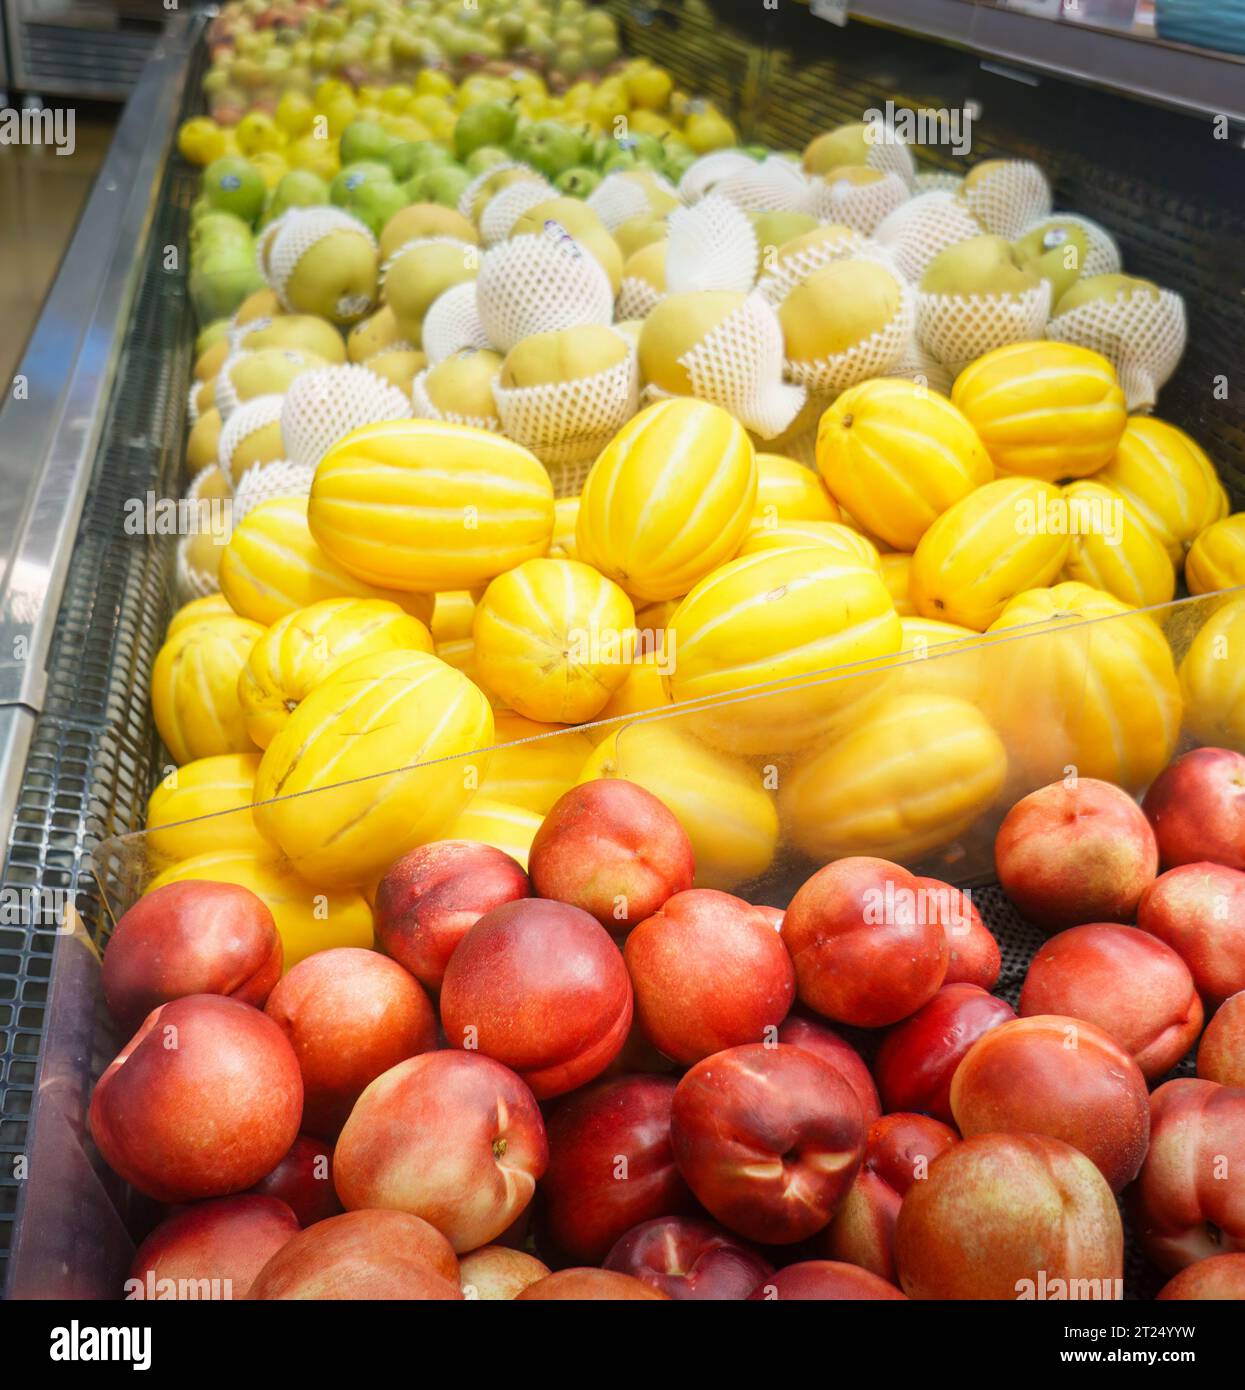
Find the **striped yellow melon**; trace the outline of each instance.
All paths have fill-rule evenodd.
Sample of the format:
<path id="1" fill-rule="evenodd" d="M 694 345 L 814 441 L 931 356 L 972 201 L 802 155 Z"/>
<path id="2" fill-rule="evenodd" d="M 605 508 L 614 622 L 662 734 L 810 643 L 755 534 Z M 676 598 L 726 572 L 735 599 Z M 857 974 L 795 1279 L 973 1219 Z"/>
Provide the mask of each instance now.
<path id="1" fill-rule="evenodd" d="M 370 949 L 373 945 L 373 915 L 368 902 L 355 890 L 324 887 L 301 878 L 289 864 L 274 856 L 223 848 L 181 861 L 154 878 L 145 891 L 149 893 L 169 883 L 199 880 L 237 884 L 260 896 L 272 914 L 283 946 L 283 964 L 286 971 L 303 959 L 318 952 L 339 947 Z"/>
<path id="2" fill-rule="evenodd" d="M 1180 683 L 1185 702 L 1185 722 L 1188 729 L 1201 743 L 1245 751 L 1245 597 L 1225 603 L 1206 619 L 1190 646 L 1180 666 Z"/>
<path id="3" fill-rule="evenodd" d="M 1010 603 L 989 631 L 992 637 L 1008 638 L 983 645 L 983 703 L 1007 746 L 1018 784 L 1025 790 L 1075 771 L 1077 775 L 1112 781 L 1134 791 L 1145 787 L 1164 767 L 1174 752 L 1181 724 L 1182 701 L 1171 649 L 1155 620 L 1104 592 L 1073 581 L 1021 594 Z"/>
<path id="4" fill-rule="evenodd" d="M 202 621 L 220 617 L 236 616 L 233 609 L 222 593 L 214 593 L 204 597 L 193 599 L 179 607 L 168 624 L 165 634 L 166 642 L 183 629 Z"/>
<path id="5" fill-rule="evenodd" d="M 754 525 L 769 526 L 784 521 L 813 521 L 836 522 L 840 520 L 839 508 L 816 472 L 795 460 L 779 454 L 758 452 L 757 456 L 758 484 L 754 512 Z"/>
<path id="6" fill-rule="evenodd" d="M 1019 342 L 993 350 L 969 365 L 955 380 L 951 400 L 972 424 L 999 473 L 1029 476 L 1051 482 L 1090 475 L 1108 464 L 1119 442 L 1127 420 L 1125 397 L 1108 359 L 1084 347 L 1050 341 Z"/>
<path id="7" fill-rule="evenodd" d="M 680 397 L 652 405 L 624 426 L 596 460 L 583 487 L 576 531 L 577 557 L 613 580 L 637 600 L 657 601 L 687 594 L 695 583 L 735 554 L 751 522 L 757 491 L 755 448 L 738 422 L 719 406 Z"/>
<path id="8" fill-rule="evenodd" d="M 630 668 L 627 678 L 597 715 L 594 723 L 585 729 L 585 734 L 594 745 L 617 730 L 616 721 L 626 716 L 664 710 L 670 706 L 671 700 L 665 679 L 677 657 L 677 642 L 664 628 L 656 637 L 656 645 L 648 647 Z M 641 628 L 652 637 L 654 630 Z"/>
<path id="9" fill-rule="evenodd" d="M 1215 522 L 1200 534 L 1188 552 L 1185 568 L 1185 577 L 1191 594 L 1202 594 L 1245 585 L 1245 513 L 1236 513 Z"/>
<path id="10" fill-rule="evenodd" d="M 886 696 L 834 738 L 801 759 L 781 779 L 778 805 L 785 834 L 803 853 L 820 862 L 853 855 L 875 856 L 899 862 L 911 862 L 961 837 L 998 799 L 1006 782 L 1007 752 L 986 717 L 970 702 L 940 692 L 904 691 Z"/>
<path id="11" fill-rule="evenodd" d="M 436 593 L 434 609 L 429 629 L 436 643 L 470 638 L 476 603 L 475 598 L 469 590 L 449 590 Z"/>
<path id="12" fill-rule="evenodd" d="M 429 420 L 401 420 L 362 427 L 342 439 L 321 459 L 313 482 L 308 518 L 312 532 L 324 550 L 358 578 L 390 588 L 423 592 L 474 587 L 548 550 L 553 533 L 554 499 L 550 477 L 535 455 L 501 435 L 469 427 Z"/>
<path id="13" fill-rule="evenodd" d="M 674 701 L 727 701 L 696 716 L 696 729 L 717 746 L 736 752 L 778 753 L 788 751 L 817 736 L 838 713 L 876 689 L 876 678 L 853 679 L 849 667 L 872 664 L 897 652 L 901 643 L 900 621 L 877 571 L 849 560 L 827 546 L 764 551 L 729 562 L 693 588 L 672 619 L 677 654 L 666 683 Z M 780 684 L 786 688 L 745 700 L 728 699 L 752 688 Z"/>
<path id="14" fill-rule="evenodd" d="M 446 838 L 479 842 L 496 848 L 512 857 L 526 870 L 531 844 L 543 821 L 543 815 L 526 807 L 481 795 L 474 797 L 447 832 Z"/>
<path id="15" fill-rule="evenodd" d="M 553 535 L 549 551 L 550 556 L 557 558 L 577 559 L 575 536 L 581 499 L 577 496 L 558 498 L 555 502 L 555 517 Z"/>
<path id="16" fill-rule="evenodd" d="M 581 562 L 546 558 L 530 560 L 492 581 L 477 607 L 472 628 L 478 669 L 484 684 L 512 709 L 532 720 L 571 725 L 592 719 L 627 678 L 635 639 L 635 616 L 632 602 L 619 586 Z"/>
<path id="17" fill-rule="evenodd" d="M 256 644 L 239 679 L 238 692 L 249 734 L 258 747 L 266 749 L 307 694 L 342 666 L 363 656 L 384 651 L 416 650 L 432 653 L 432 636 L 424 624 L 388 600 L 341 598 L 325 600 L 294 612 L 276 622 Z"/>
<path id="18" fill-rule="evenodd" d="M 781 549 L 802 548 L 810 546 L 827 546 L 846 559 L 881 572 L 880 558 L 876 546 L 861 532 L 840 522 L 789 520 L 773 524 L 757 523 L 749 530 L 739 551 L 740 556 Z"/>
<path id="19" fill-rule="evenodd" d="M 340 597 L 389 599 L 425 623 L 431 615 L 431 601 L 427 595 L 400 593 L 378 588 L 356 578 L 324 552 L 313 537 L 308 526 L 308 504 L 306 498 L 278 498 L 261 503 L 248 512 L 236 529 L 222 556 L 219 573 L 221 589 L 237 613 L 267 625 L 321 600 Z"/>
<path id="20" fill-rule="evenodd" d="M 902 650 L 905 660 L 896 674 L 896 685 L 908 690 L 949 695 L 975 703 L 979 700 L 983 667 L 981 635 L 966 627 L 916 615 L 901 616 L 903 633 Z"/>
<path id="21" fill-rule="evenodd" d="M 160 648 L 153 667 L 151 693 L 153 716 L 161 739 L 177 764 L 218 754 L 254 752 L 255 746 L 248 734 L 238 696 L 238 679 L 252 648 L 266 631 L 260 624 L 235 616 L 209 619 L 183 627 Z"/>
<path id="22" fill-rule="evenodd" d="M 165 776 L 148 799 L 146 820 L 147 842 L 151 854 L 157 862 L 174 863 L 206 852 L 230 850 L 262 854 L 271 852 L 256 828 L 250 810 L 260 758 L 258 753 L 221 754 L 191 761 Z"/>
<path id="23" fill-rule="evenodd" d="M 695 887 L 729 890 L 766 872 L 777 853 L 779 833 L 778 816 L 770 790 L 774 775 L 710 747 L 689 732 L 684 716 L 641 720 L 613 730 L 599 745 L 580 773 L 581 783 L 608 777 L 632 781 L 646 788 L 673 811 L 687 833 L 695 854 Z"/>
<path id="24" fill-rule="evenodd" d="M 530 720 L 519 714 L 505 712 L 495 714 L 495 745 L 486 774 L 480 785 L 480 797 L 467 808 L 469 813 L 481 798 L 528 810 L 544 816 L 560 796 L 574 784 L 593 746 L 586 735 L 576 730 Z"/>
<path id="25" fill-rule="evenodd" d="M 1198 535 L 1223 514 L 1224 491 L 1207 456 L 1188 435 L 1164 421 L 1148 416 L 1131 416 L 1113 457 L 1094 481 L 1111 486 L 1129 501 L 1167 550 L 1177 569 L 1183 564 L 1185 554 Z"/>
<path id="26" fill-rule="evenodd" d="M 1175 592 L 1176 572 L 1166 549 L 1130 503 L 1117 490 L 1093 480 L 1078 480 L 1061 489 L 1068 509 L 1069 551 L 1062 577 L 1105 591 L 1132 607 L 1147 607 L 1170 602 Z"/>
<path id="27" fill-rule="evenodd" d="M 879 556 L 880 572 L 897 611 L 901 617 L 915 615 L 916 611 L 910 592 L 911 567 L 913 558 L 912 554 L 900 552 L 890 552 Z"/>
<path id="28" fill-rule="evenodd" d="M 981 487 L 942 514 L 923 536 L 914 553 L 910 576 L 910 596 L 918 614 L 982 631 L 998 618 L 1006 604 L 1018 593 L 1052 583 L 1063 567 L 1069 548 L 1068 538 L 1057 520 L 1063 515 L 1059 490 L 1049 483 L 1029 478 L 1003 478 Z"/>
<path id="29" fill-rule="evenodd" d="M 982 442 L 964 415 L 946 397 L 904 378 L 878 378 L 860 383 L 839 395 L 820 421 L 817 442 L 817 466 L 832 495 L 869 531 L 901 551 L 911 551 L 937 517 L 976 488 L 994 479 L 994 468 Z"/>
<path id="30" fill-rule="evenodd" d="M 425 652 L 405 651 L 368 655 L 338 670 L 304 699 L 263 755 L 256 784 L 256 825 L 303 877 L 327 885 L 358 885 L 376 878 L 407 850 L 443 835 L 476 790 L 487 764 L 487 753 L 458 757 L 492 745 L 494 729 L 492 712 L 484 695 L 459 672 Z"/>

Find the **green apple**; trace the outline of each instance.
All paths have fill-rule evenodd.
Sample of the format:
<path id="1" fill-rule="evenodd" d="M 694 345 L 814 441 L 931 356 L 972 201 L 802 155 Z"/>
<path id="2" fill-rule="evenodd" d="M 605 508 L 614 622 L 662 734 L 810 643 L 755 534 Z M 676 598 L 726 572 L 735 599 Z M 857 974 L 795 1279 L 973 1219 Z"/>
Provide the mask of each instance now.
<path id="1" fill-rule="evenodd" d="M 480 147 L 471 153 L 462 164 L 467 173 L 473 178 L 500 164 L 511 162 L 511 157 L 505 149 L 490 145 Z"/>
<path id="2" fill-rule="evenodd" d="M 385 154 L 385 161 L 397 182 L 405 182 L 417 175 L 454 163 L 454 157 L 445 146 L 433 140 L 414 142 L 401 142 L 391 147 Z"/>
<path id="3" fill-rule="evenodd" d="M 274 218 L 290 208 L 322 205 L 329 202 L 329 188 L 323 179 L 310 170 L 292 170 L 282 177 L 273 191 L 273 197 L 267 212 L 268 218 Z"/>
<path id="4" fill-rule="evenodd" d="M 472 180 L 472 176 L 463 168 L 457 165 L 449 165 L 426 172 L 405 185 L 406 191 L 412 195 L 412 201 L 435 203 L 456 209 L 463 193 Z"/>
<path id="5" fill-rule="evenodd" d="M 351 197 L 364 183 L 375 182 L 390 184 L 394 182 L 392 174 L 387 164 L 371 161 L 347 165 L 334 178 L 330 186 L 330 200 L 334 205 L 345 206 Z"/>
<path id="6" fill-rule="evenodd" d="M 543 120 L 532 123 L 517 133 L 511 147 L 515 158 L 533 167 L 550 179 L 555 179 L 568 170 L 582 164 L 586 154 L 584 139 L 578 130 L 555 120 Z"/>
<path id="7" fill-rule="evenodd" d="M 224 156 L 208 165 L 204 170 L 201 179 L 201 192 L 214 209 L 232 213 L 252 225 L 262 210 L 267 190 L 262 176 L 244 157 Z"/>
<path id="8" fill-rule="evenodd" d="M 376 180 L 364 182 L 350 193 L 344 207 L 368 227 L 377 238 L 390 218 L 398 211 L 407 206 L 410 200 L 404 189 L 394 183 Z"/>
<path id="9" fill-rule="evenodd" d="M 454 131 L 454 148 L 460 161 L 484 146 L 507 146 L 514 136 L 518 122 L 518 110 L 512 102 L 490 101 L 469 107 L 458 116 Z"/>
<path id="10" fill-rule="evenodd" d="M 564 195 L 583 199 L 588 197 L 600 184 L 601 176 L 596 170 L 583 166 L 575 166 L 561 173 L 555 180 L 555 187 Z"/>

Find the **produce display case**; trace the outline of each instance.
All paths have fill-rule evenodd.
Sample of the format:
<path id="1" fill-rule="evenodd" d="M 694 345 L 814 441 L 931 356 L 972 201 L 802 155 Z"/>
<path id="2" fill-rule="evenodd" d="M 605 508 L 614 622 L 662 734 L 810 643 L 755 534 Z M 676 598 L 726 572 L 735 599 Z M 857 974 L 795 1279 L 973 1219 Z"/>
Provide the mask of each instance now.
<path id="1" fill-rule="evenodd" d="M 0 891 L 0 1252 L 10 1297 L 111 1297 L 153 1210 L 103 1168 L 84 1133 L 90 1085 L 116 1049 L 99 988 L 99 952 L 114 921 L 166 865 L 143 824 L 146 799 L 165 767 L 144 694 L 176 595 L 173 540 L 125 533 L 125 503 L 148 492 L 176 496 L 195 339 L 183 267 L 167 269 L 166 247 L 183 247 L 198 175 L 171 153 L 176 123 L 196 111 L 203 21 L 174 14 L 138 86 L 23 368 L 45 408 L 20 417 L 11 401 L 0 416 L 0 535 L 14 537 L 0 567 L 0 633 L 24 639 L 19 660 L 0 666 L 0 822 L 8 827 Z M 1058 206 L 1076 208 L 1110 228 L 1135 273 L 1154 276 L 1186 296 L 1193 330 L 1181 369 L 1163 391 L 1163 415 L 1205 443 L 1238 509 L 1245 503 L 1245 407 L 1215 387 L 1245 355 L 1245 321 L 1237 253 L 1245 232 L 1245 193 L 1237 144 L 1207 138 L 1203 120 L 1049 78 L 1036 87 L 923 38 L 854 24 L 842 31 L 788 7 L 776 12 L 689 0 L 684 4 L 615 3 L 627 48 L 659 58 L 682 80 L 738 112 L 743 133 L 797 148 L 820 129 L 892 100 L 901 105 L 974 107 L 973 157 L 1034 157 L 1050 172 Z M 990 843 L 1003 800 L 995 801 L 927 859 L 900 855 L 976 892 L 976 902 L 1005 949 L 1000 991 L 1013 999 L 1038 938 L 991 884 Z M 1096 644 L 1126 624 L 1156 623 L 1178 665 L 1201 629 L 1237 595 L 1214 595 L 1131 616 L 1007 638 L 991 648 L 1041 652 L 1088 671 Z M 698 720 L 765 725 L 790 691 L 761 691 L 724 704 L 620 723 L 615 756 L 625 761 L 654 731 L 695 739 Z M 975 649 L 893 664 L 889 681 L 935 677 L 982 706 L 992 655 Z M 780 907 L 817 862 L 784 838 L 767 870 L 734 890 Z M 1059 748 L 1058 711 L 1035 711 L 1020 738 L 1026 746 Z M 880 672 L 829 673 L 800 687 L 876 687 Z M 1129 1293 L 1152 1293 L 1158 1282 L 1131 1252 Z M 1064 770 L 1059 760 L 1009 785 L 1014 797 Z M 953 155 L 932 149 L 926 164 L 954 168 Z M 80 308 L 93 265 L 95 290 L 85 322 Z M 460 776 L 459 765 L 423 768 L 423 776 Z"/>

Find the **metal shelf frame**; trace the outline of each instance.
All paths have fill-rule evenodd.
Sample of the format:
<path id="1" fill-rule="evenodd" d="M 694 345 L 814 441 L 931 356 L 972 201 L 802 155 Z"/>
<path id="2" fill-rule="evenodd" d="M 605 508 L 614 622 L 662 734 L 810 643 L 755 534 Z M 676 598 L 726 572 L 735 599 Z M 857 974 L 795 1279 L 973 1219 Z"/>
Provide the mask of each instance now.
<path id="1" fill-rule="evenodd" d="M 850 0 L 847 9 L 852 19 L 909 33 L 975 52 L 978 56 L 1209 118 L 1223 116 L 1245 127 L 1245 57 L 1183 45 L 1137 33 L 1097 27 L 1090 24 L 1036 15 L 985 0 Z"/>

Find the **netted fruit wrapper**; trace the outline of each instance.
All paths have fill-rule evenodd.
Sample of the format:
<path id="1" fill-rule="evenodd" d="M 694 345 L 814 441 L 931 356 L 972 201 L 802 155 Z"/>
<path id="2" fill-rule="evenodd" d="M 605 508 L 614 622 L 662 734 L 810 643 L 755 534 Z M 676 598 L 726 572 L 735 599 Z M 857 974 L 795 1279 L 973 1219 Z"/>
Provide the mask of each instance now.
<path id="1" fill-rule="evenodd" d="M 1158 393 L 1178 366 L 1187 341 L 1186 311 L 1181 295 L 1162 289 L 1156 298 L 1146 290 L 1121 292 L 1112 299 L 1096 299 L 1050 319 L 1046 331 L 1049 338 L 1086 347 L 1106 357 L 1115 368 L 1130 411 L 1149 410 L 1157 403 Z"/>
<path id="2" fill-rule="evenodd" d="M 315 467 L 326 452 L 339 440 L 352 431 L 364 425 L 412 417 L 411 404 L 404 392 L 362 365 L 350 364 L 318 369 L 297 377 L 285 395 L 281 418 L 281 432 L 289 457 L 293 462 Z"/>
<path id="3" fill-rule="evenodd" d="M 540 234 L 517 237 L 488 250 L 482 258 L 476 283 L 480 321 L 489 344 L 504 353 L 534 334 L 587 324 L 610 325 L 613 319 L 615 297 L 608 275 L 587 249 L 558 224 L 550 222 Z"/>

